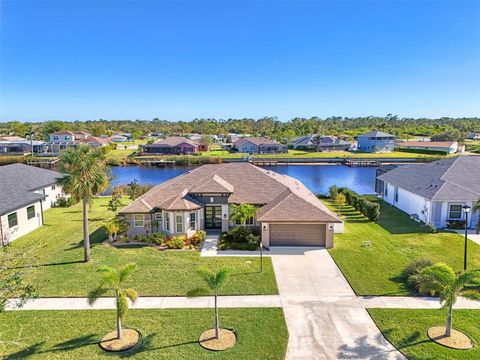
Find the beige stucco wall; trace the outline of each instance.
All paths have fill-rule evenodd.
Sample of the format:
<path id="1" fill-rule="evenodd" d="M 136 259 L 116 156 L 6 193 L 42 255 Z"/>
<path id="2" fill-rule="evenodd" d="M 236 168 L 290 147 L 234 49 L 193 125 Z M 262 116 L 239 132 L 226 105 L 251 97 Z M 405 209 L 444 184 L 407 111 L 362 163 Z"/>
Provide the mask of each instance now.
<path id="1" fill-rule="evenodd" d="M 46 197 L 44 201 L 43 202 L 43 209 L 44 211 L 53 207 L 58 199 L 58 198 L 66 196 L 61 186 L 59 185 L 52 185 L 47 187 L 35 190 L 34 192 L 46 195 Z"/>
<path id="2" fill-rule="evenodd" d="M 38 202 L 21 208 L 1 216 L 0 220 L 3 238 L 5 242 L 9 242 L 13 241 L 26 234 L 36 229 L 42 225 L 42 218 L 41 211 L 40 202 Z M 18 225 L 17 225 L 9 229 L 8 219 L 8 215 L 15 212 L 17 213 L 17 219 Z M 27 208 L 32 205 L 36 206 L 35 207 L 35 215 L 32 219 L 28 219 L 27 214 Z"/>

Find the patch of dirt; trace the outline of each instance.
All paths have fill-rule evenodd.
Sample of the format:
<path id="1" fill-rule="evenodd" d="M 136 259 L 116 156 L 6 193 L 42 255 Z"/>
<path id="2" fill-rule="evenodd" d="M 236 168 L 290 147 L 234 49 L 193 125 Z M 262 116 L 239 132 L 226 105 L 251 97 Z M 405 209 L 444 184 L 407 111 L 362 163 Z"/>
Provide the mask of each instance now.
<path id="1" fill-rule="evenodd" d="M 100 348 L 106 351 L 113 352 L 118 352 L 127 350 L 132 348 L 140 342 L 141 337 L 140 333 L 136 330 L 132 329 L 122 329 L 122 339 L 117 339 L 117 331 L 113 331 L 109 333 L 102 338 L 99 343 Z"/>
<path id="2" fill-rule="evenodd" d="M 204 348 L 210 350 L 217 351 L 221 351 L 226 350 L 235 346 L 236 342 L 236 335 L 233 331 L 226 329 L 219 329 L 219 338 L 215 340 L 215 329 L 209 329 L 201 334 L 199 340 L 199 344 Z"/>
<path id="3" fill-rule="evenodd" d="M 459 331 L 452 329 L 451 336 L 446 338 L 445 333 L 445 327 L 443 326 L 429 328 L 427 333 L 430 339 L 435 342 L 442 345 L 453 349 L 464 350 L 470 349 L 473 347 L 473 343 L 469 337 L 463 333 Z"/>

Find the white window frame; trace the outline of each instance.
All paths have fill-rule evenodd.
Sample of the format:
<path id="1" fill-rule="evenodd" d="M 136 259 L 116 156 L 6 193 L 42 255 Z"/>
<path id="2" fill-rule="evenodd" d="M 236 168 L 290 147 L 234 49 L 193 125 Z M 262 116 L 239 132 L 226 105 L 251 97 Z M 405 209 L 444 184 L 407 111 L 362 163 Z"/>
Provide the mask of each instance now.
<path id="1" fill-rule="evenodd" d="M 195 212 L 191 212 L 190 215 L 189 219 L 190 221 L 190 227 L 192 230 L 196 230 L 197 224 L 197 213 Z M 193 217 L 193 222 L 192 219 L 192 215 Z"/>
<path id="2" fill-rule="evenodd" d="M 161 222 L 162 220 L 162 212 L 156 212 L 154 215 L 154 220 L 159 221 Z"/>
<path id="3" fill-rule="evenodd" d="M 133 219 L 133 223 L 135 228 L 143 228 L 145 224 L 144 214 L 134 214 Z M 137 219 L 137 217 L 141 217 L 141 220 Z M 141 224 L 141 225 L 138 224 L 142 223 Z"/>
<path id="4" fill-rule="evenodd" d="M 165 230 L 169 232 L 170 232 L 170 215 L 171 214 L 167 213 L 165 215 Z"/>
<path id="5" fill-rule="evenodd" d="M 182 214 L 175 214 L 175 232 L 178 233 L 183 233 L 184 231 L 184 215 Z M 181 229 L 179 231 L 178 225 L 181 225 Z M 179 217 L 181 220 L 179 223 L 177 220 Z"/>
<path id="6" fill-rule="evenodd" d="M 463 218 L 463 211 L 462 204 L 449 204 L 448 213 L 448 219 L 451 220 L 462 220 Z M 451 215 L 452 210 L 451 209 L 452 206 L 458 206 L 460 207 L 459 214 L 460 212 L 460 216 L 458 218 L 456 217 L 452 218 Z"/>

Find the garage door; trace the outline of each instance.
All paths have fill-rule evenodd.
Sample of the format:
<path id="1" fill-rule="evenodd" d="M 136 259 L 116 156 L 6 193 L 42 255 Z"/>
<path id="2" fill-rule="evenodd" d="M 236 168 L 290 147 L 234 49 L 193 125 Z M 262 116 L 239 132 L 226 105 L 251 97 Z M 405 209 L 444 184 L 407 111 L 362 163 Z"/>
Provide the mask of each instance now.
<path id="1" fill-rule="evenodd" d="M 325 246 L 325 224 L 270 224 L 270 246 Z"/>

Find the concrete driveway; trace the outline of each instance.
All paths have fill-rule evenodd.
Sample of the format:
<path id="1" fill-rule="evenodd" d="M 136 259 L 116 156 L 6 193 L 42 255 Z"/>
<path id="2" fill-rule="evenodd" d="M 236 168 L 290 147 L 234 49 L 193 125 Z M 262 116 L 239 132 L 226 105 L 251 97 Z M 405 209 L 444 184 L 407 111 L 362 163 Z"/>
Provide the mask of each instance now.
<path id="1" fill-rule="evenodd" d="M 382 335 L 338 268 L 326 249 L 273 249 L 271 253 L 281 300 L 289 332 L 289 339 L 286 360 L 308 359 L 405 359 Z"/>

